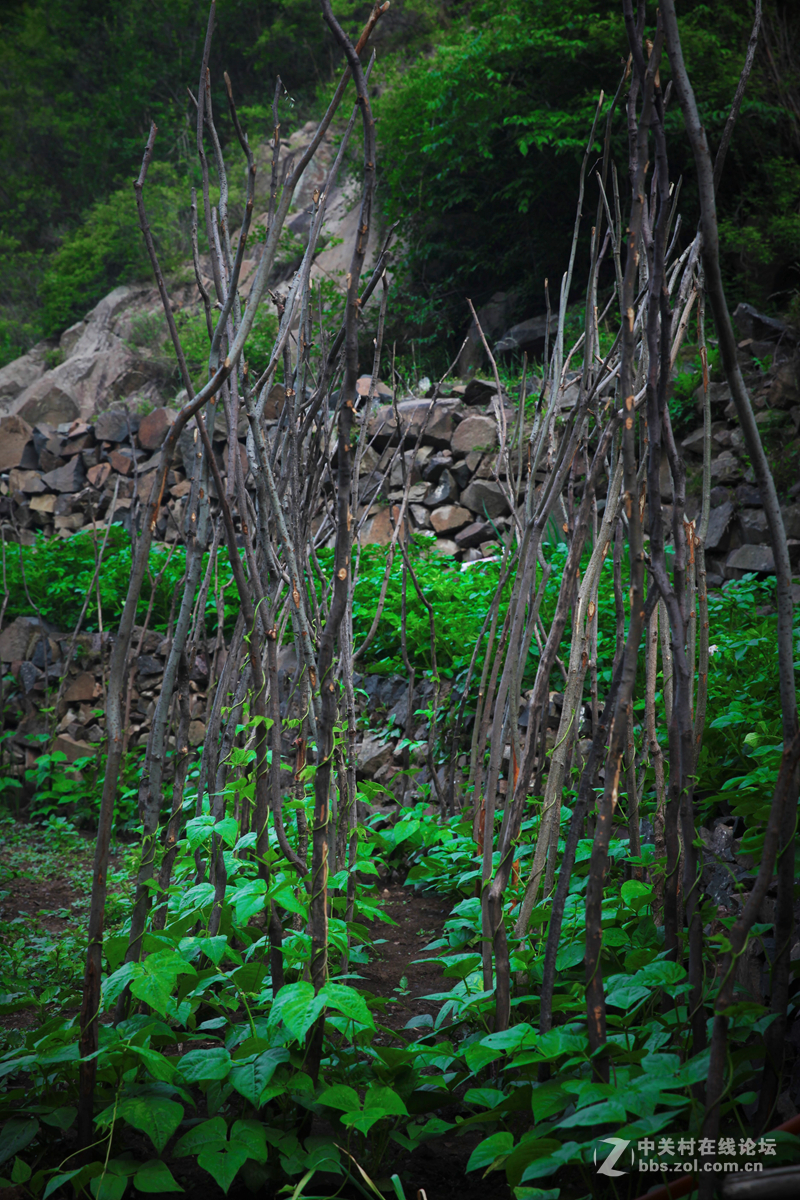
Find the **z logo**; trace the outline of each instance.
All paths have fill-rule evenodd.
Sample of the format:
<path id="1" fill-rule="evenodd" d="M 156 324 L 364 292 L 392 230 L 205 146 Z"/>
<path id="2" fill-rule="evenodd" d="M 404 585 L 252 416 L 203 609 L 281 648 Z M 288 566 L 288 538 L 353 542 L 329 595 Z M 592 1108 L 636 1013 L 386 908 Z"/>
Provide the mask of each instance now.
<path id="1" fill-rule="evenodd" d="M 612 1150 L 608 1155 L 605 1160 L 598 1168 L 598 1174 L 604 1175 L 610 1177 L 619 1177 L 627 1172 L 614 1169 L 616 1164 L 630 1143 L 629 1141 L 617 1138 L 607 1138 L 602 1140 L 612 1146 Z M 597 1166 L 597 1151 L 595 1148 L 594 1155 L 594 1162 Z"/>

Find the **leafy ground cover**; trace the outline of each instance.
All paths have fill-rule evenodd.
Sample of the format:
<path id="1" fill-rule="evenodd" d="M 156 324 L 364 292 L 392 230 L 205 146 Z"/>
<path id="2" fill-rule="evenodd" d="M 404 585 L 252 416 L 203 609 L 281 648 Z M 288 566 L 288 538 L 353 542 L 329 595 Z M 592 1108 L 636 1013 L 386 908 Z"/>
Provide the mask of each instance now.
<path id="1" fill-rule="evenodd" d="M 205 1195 L 404 1196 L 421 1186 L 444 1197 L 447 1174 L 462 1198 L 508 1187 L 517 1200 L 605 1196 L 591 1161 L 600 1136 L 633 1139 L 696 1135 L 703 1107 L 697 1088 L 707 1072 L 707 1054 L 687 1054 L 686 970 L 666 958 L 657 891 L 634 876 L 621 803 L 605 891 L 603 972 L 607 980 L 613 1084 L 593 1083 L 585 1026 L 584 907 L 591 841 L 580 842 L 557 961 L 556 1024 L 543 1038 L 538 1033 L 538 1002 L 550 900 L 538 902 L 524 938 L 512 934 L 541 815 L 535 798 L 523 828 L 506 919 L 517 986 L 511 1029 L 492 1032 L 493 993 L 485 990 L 481 970 L 480 869 L 469 811 L 439 822 L 423 802 L 402 809 L 394 823 L 377 814 L 359 823 L 355 864 L 330 879 L 331 978 L 317 997 L 308 978 L 307 892 L 270 835 L 270 884 L 260 878 L 251 833 L 242 834 L 234 814 L 216 822 L 208 811 L 196 814 L 192 777 L 183 798 L 187 819 L 168 891 L 164 926 L 146 932 L 144 960 L 125 963 L 127 896 L 140 851 L 127 847 L 115 858 L 111 926 L 106 936 L 98 1070 L 101 1105 L 91 1162 L 73 1161 L 78 1057 L 76 1015 L 89 866 L 86 841 L 75 832 L 68 791 L 31 827 L 6 823 L 3 862 L 3 1052 L 0 1058 L 3 1175 L 32 1197 L 62 1197 L 73 1186 L 103 1200 L 202 1188 Z M 707 821 L 722 812 L 741 816 L 745 829 L 742 845 L 755 855 L 780 751 L 770 587 L 749 578 L 710 598 L 714 642 L 707 735 L 698 788 Z M 768 1011 L 743 994 L 731 1014 L 731 1067 L 722 1124 L 735 1137 L 749 1110 Z M 438 562 L 428 564 L 444 629 L 448 602 L 477 610 L 495 565 L 462 574 Z M 267 925 L 272 904 L 284 913 L 283 986 L 274 987 Z M 297 815 L 313 815 L 313 779 L 307 770 L 303 794 L 285 801 L 291 849 L 299 851 Z M 215 893 L 209 869 L 215 845 L 221 846 L 228 874 L 218 931 L 209 933 Z M 713 955 L 731 921 L 707 904 L 709 958 L 705 1000 L 714 999 Z M 314 1079 L 306 1071 L 309 1032 L 325 1009 L 322 1067 Z M 252 787 L 246 772 L 231 780 L 226 812 L 236 814 Z M 393 665 L 396 607 L 391 591 L 381 660 Z M 115 1005 L 127 987 L 133 998 L 132 1014 L 114 1024 Z M 777 1135 L 774 1160 L 797 1153 L 797 1139 Z M 643 788 L 642 816 L 652 818 L 654 797 L 650 777 Z M 446 662 L 456 678 L 464 665 L 453 647 Z M 653 845 L 644 845 L 642 858 L 657 878 Z M 610 629 L 602 645 L 604 671 L 614 646 Z M 573 793 L 568 786 L 561 818 L 563 835 Z M 356 907 L 349 918 L 346 897 L 352 879 Z M 51 791 L 56 762 L 38 786 Z"/>

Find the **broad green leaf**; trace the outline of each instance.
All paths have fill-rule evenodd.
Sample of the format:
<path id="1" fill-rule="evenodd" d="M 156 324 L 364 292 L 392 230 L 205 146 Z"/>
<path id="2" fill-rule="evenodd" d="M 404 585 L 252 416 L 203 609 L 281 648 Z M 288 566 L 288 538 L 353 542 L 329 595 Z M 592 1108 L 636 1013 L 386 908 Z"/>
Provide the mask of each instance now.
<path id="1" fill-rule="evenodd" d="M 175 1069 L 173 1063 L 163 1055 L 156 1051 L 146 1047 L 131 1045 L 128 1050 L 140 1058 L 153 1078 L 163 1082 L 171 1082 L 175 1073 Z"/>
<path id="2" fill-rule="evenodd" d="M 341 1119 L 345 1126 L 355 1128 L 363 1134 L 367 1134 L 372 1127 L 389 1114 L 382 1109 L 378 1108 L 374 1108 L 361 1112 L 348 1112 L 343 1114 Z"/>
<path id="3" fill-rule="evenodd" d="M 227 1123 L 221 1116 L 216 1116 L 191 1128 L 179 1139 L 174 1148 L 173 1153 L 176 1157 L 180 1157 L 199 1153 L 204 1148 L 216 1149 L 224 1145 L 227 1139 Z"/>
<path id="4" fill-rule="evenodd" d="M 365 1097 L 364 1106 L 365 1111 L 372 1108 L 380 1108 L 384 1113 L 389 1114 L 406 1115 L 408 1111 L 405 1104 L 399 1095 L 389 1087 L 372 1085 L 368 1089 Z"/>
<path id="5" fill-rule="evenodd" d="M 53 1126 L 63 1131 L 69 1129 L 74 1122 L 77 1112 L 77 1108 L 70 1106 L 59 1108 L 48 1114 L 41 1117 L 42 1122 L 48 1125 Z"/>
<path id="6" fill-rule="evenodd" d="M 546 1138 L 526 1137 L 512 1152 L 505 1161 L 504 1166 L 509 1184 L 513 1187 L 519 1185 L 526 1169 L 531 1163 L 548 1156 L 560 1150 L 561 1145 L 556 1139 Z"/>
<path id="7" fill-rule="evenodd" d="M 225 952 L 228 948 L 228 939 L 224 934 L 212 937 L 207 937 L 201 940 L 202 949 L 214 966 L 218 968 Z"/>
<path id="8" fill-rule="evenodd" d="M 118 1116 L 122 1117 L 135 1128 L 148 1134 L 159 1155 L 185 1115 L 183 1106 L 174 1101 L 158 1096 L 139 1096 L 126 1099 L 118 1107 Z"/>
<path id="9" fill-rule="evenodd" d="M 648 999 L 651 993 L 649 988 L 633 985 L 623 985 L 614 988 L 606 998 L 606 1004 L 625 1009 L 631 1009 L 643 1000 Z"/>
<path id="10" fill-rule="evenodd" d="M 260 1107 L 262 1094 L 270 1082 L 278 1065 L 289 1060 L 289 1051 L 282 1047 L 277 1047 L 265 1051 L 250 1062 L 235 1063 L 231 1066 L 228 1078 L 234 1089 L 256 1108 Z"/>
<path id="11" fill-rule="evenodd" d="M 125 1177 L 110 1172 L 93 1178 L 90 1182 L 90 1189 L 95 1200 L 121 1200 L 126 1190 L 128 1181 Z"/>
<path id="12" fill-rule="evenodd" d="M 609 1099 L 582 1109 L 559 1122 L 559 1128 L 569 1128 L 578 1126 L 597 1125 L 613 1122 L 624 1122 L 627 1116 L 624 1101 L 616 1099 Z"/>
<path id="13" fill-rule="evenodd" d="M 232 815 L 219 820 L 214 827 L 214 832 L 224 841 L 227 846 L 232 848 L 236 843 L 238 835 L 238 823 Z"/>
<path id="14" fill-rule="evenodd" d="M 355 988 L 333 983 L 328 983 L 322 987 L 319 994 L 325 1005 L 335 1009 L 347 1017 L 370 1028 L 374 1028 L 374 1021 L 364 999 Z"/>
<path id="15" fill-rule="evenodd" d="M 134 996 L 148 1004 L 162 1015 L 166 1015 L 166 1009 L 177 979 L 182 973 L 196 975 L 195 969 L 172 950 L 164 950 L 157 953 L 148 955 L 142 965 L 143 973 L 131 981 L 131 991 Z"/>
<path id="16" fill-rule="evenodd" d="M 648 885 L 636 880 L 628 880 L 621 885 L 620 892 L 622 899 L 626 905 L 631 906 L 633 900 L 645 897 L 649 898 L 652 894 L 652 886 Z"/>
<path id="17" fill-rule="evenodd" d="M 636 982 L 653 986 L 664 986 L 683 982 L 687 977 L 687 970 L 678 963 L 660 960 L 649 964 L 640 969 L 636 974 Z"/>
<path id="18" fill-rule="evenodd" d="M 158 1194 L 172 1192 L 180 1192 L 184 1190 L 176 1181 L 165 1163 L 157 1158 L 146 1163 L 137 1171 L 133 1181 L 137 1190 L 144 1193 L 153 1193 Z"/>
<path id="19" fill-rule="evenodd" d="M 247 1149 L 249 1157 L 262 1164 L 266 1161 L 268 1152 L 264 1127 L 260 1122 L 249 1120 L 238 1120 L 233 1125 L 230 1132 L 231 1143 L 242 1145 Z"/>
<path id="20" fill-rule="evenodd" d="M 18 1118 L 12 1117 L 6 1122 L 0 1135 L 0 1163 L 4 1162 L 14 1156 L 34 1139 L 39 1130 L 38 1121 L 34 1118 Z"/>
<path id="21" fill-rule="evenodd" d="M 485 1139 L 473 1150 L 466 1168 L 467 1172 L 491 1166 L 498 1157 L 510 1154 L 513 1148 L 514 1140 L 513 1133 L 502 1131 L 496 1133 Z"/>
<path id="22" fill-rule="evenodd" d="M 355 1089 L 346 1085 L 339 1084 L 328 1088 L 319 1096 L 319 1103 L 346 1112 L 355 1112 L 360 1111 L 361 1105 L 359 1097 Z"/>
<path id="23" fill-rule="evenodd" d="M 214 888 L 212 884 L 208 883 L 200 883 L 190 888 L 182 895 L 180 903 L 180 910 L 183 912 L 201 908 L 208 904 L 213 900 L 214 894 Z"/>
<path id="24" fill-rule="evenodd" d="M 266 898 L 267 884 L 261 879 L 250 880 L 235 888 L 229 896 L 235 910 L 235 920 L 238 925 L 243 925 L 254 915 L 264 910 Z"/>
<path id="25" fill-rule="evenodd" d="M 585 954 L 585 943 L 579 942 L 559 948 L 556 960 L 556 971 L 564 971 L 576 966 L 583 961 Z"/>
<path id="26" fill-rule="evenodd" d="M 186 835 L 191 851 L 196 850 L 202 843 L 208 839 L 213 831 L 214 825 L 214 819 L 212 815 L 208 814 L 203 814 L 188 821 L 186 825 Z"/>
<path id="27" fill-rule="evenodd" d="M 31 1167 L 22 1159 L 16 1156 L 11 1174 L 11 1179 L 13 1183 L 25 1184 L 30 1179 L 32 1172 Z"/>
<path id="28" fill-rule="evenodd" d="M 77 1169 L 60 1174 L 49 1180 L 43 1195 L 43 1200 L 49 1200 L 50 1196 L 65 1184 L 81 1173 L 84 1168 L 77 1168 Z M 99 1168 L 102 1165 L 97 1164 Z"/>
<path id="29" fill-rule="evenodd" d="M 292 1036 L 299 1041 L 303 1039 L 323 1007 L 324 1002 L 314 995 L 313 984 L 305 981 L 298 981 L 281 988 L 273 1002 L 270 1017 L 270 1023 L 280 1018 Z"/>
<path id="30" fill-rule="evenodd" d="M 221 1151 L 213 1150 L 204 1150 L 198 1156 L 198 1165 L 211 1174 L 215 1181 L 226 1195 L 230 1188 L 237 1173 L 247 1160 L 248 1152 L 245 1147 L 237 1143 Z"/>
<path id="31" fill-rule="evenodd" d="M 182 1056 L 179 1061 L 179 1070 L 186 1083 L 193 1084 L 214 1080 L 221 1080 L 227 1077 L 231 1064 L 231 1058 L 229 1052 L 223 1047 L 214 1047 L 207 1049 L 192 1050 Z"/>

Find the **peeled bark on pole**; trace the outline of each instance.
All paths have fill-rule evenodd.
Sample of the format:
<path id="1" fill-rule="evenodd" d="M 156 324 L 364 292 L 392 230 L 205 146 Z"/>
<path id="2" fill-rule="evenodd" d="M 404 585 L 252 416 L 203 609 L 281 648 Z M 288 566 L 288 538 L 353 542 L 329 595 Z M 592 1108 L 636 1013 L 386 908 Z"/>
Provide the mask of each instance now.
<path id="1" fill-rule="evenodd" d="M 355 83 L 364 129 L 364 182 L 357 236 L 347 279 L 345 342 L 345 368 L 339 404 L 337 459 L 337 522 L 333 594 L 328 618 L 320 640 L 317 669 L 321 698 L 315 782 L 315 804 L 312 849 L 310 925 L 312 939 L 310 969 L 312 983 L 317 992 L 325 985 L 327 974 L 327 887 L 330 819 L 329 797 L 333 750 L 333 735 L 337 714 L 337 686 L 334 676 L 334 657 L 335 647 L 350 595 L 351 515 L 349 506 L 352 470 L 351 446 L 358 371 L 357 327 L 359 307 L 358 288 L 368 242 L 375 178 L 375 130 L 365 80 L 358 53 L 334 16 L 329 0 L 321 0 L 323 16 L 345 55 Z M 318 1075 L 322 1046 L 324 1013 L 309 1034 L 308 1070 L 313 1079 Z"/>
<path id="2" fill-rule="evenodd" d="M 782 893 L 792 886 L 793 871 L 788 868 L 794 834 L 784 843 L 790 824 L 793 832 L 798 786 L 796 760 L 789 769 L 787 756 L 798 740 L 798 718 L 794 676 L 792 632 L 791 564 L 775 486 L 737 358 L 737 347 L 721 277 L 713 163 L 682 52 L 674 0 L 664 0 L 662 11 L 674 83 L 695 161 L 701 210 L 700 224 L 706 292 L 714 317 L 723 366 L 762 499 L 774 555 L 776 577 L 779 678 L 784 744 L 784 759 L 770 814 L 769 830 L 774 836 L 766 839 L 759 877 L 765 876 L 765 892 L 780 851 L 779 889 Z M 727 1038 L 727 1019 L 722 1015 L 728 989 L 721 988 L 714 1025 L 703 1136 L 716 1138 L 719 1127 L 721 1098 L 723 1093 Z M 776 944 L 775 976 L 780 980 L 788 957 L 791 928 L 790 904 L 779 895 L 778 909 L 783 945 Z M 767 1070 L 775 1074 L 776 1059 L 782 1061 L 782 1030 L 785 1019 L 784 988 L 780 988 L 777 1032 L 767 1039 L 771 1064 Z M 714 1191 L 712 1174 L 700 1179 L 700 1197 L 704 1200 Z M 747 934 L 744 930 L 739 947 L 730 935 L 735 954 L 740 952 Z M 792 809 L 792 821 L 785 816 L 785 806 Z M 765 1118 L 762 1105 L 758 1118 Z"/>

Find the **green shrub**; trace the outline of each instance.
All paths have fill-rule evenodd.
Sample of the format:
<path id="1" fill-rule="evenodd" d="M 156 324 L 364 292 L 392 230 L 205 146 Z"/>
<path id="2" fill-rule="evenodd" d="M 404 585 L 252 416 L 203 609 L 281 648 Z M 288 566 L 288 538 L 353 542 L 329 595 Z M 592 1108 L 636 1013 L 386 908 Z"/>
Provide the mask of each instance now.
<path id="1" fill-rule="evenodd" d="M 106 294 L 120 283 L 150 277 L 151 269 L 140 227 L 133 188 L 113 191 L 108 199 L 96 202 L 88 212 L 83 223 L 68 235 L 48 263 L 41 286 L 43 328 L 48 335 L 58 333 L 81 317 Z M 180 218 L 188 209 L 187 188 L 174 169 L 164 164 L 152 164 L 145 198 L 149 221 L 163 271 L 173 271 L 191 251 L 188 239 L 188 217 Z"/>

